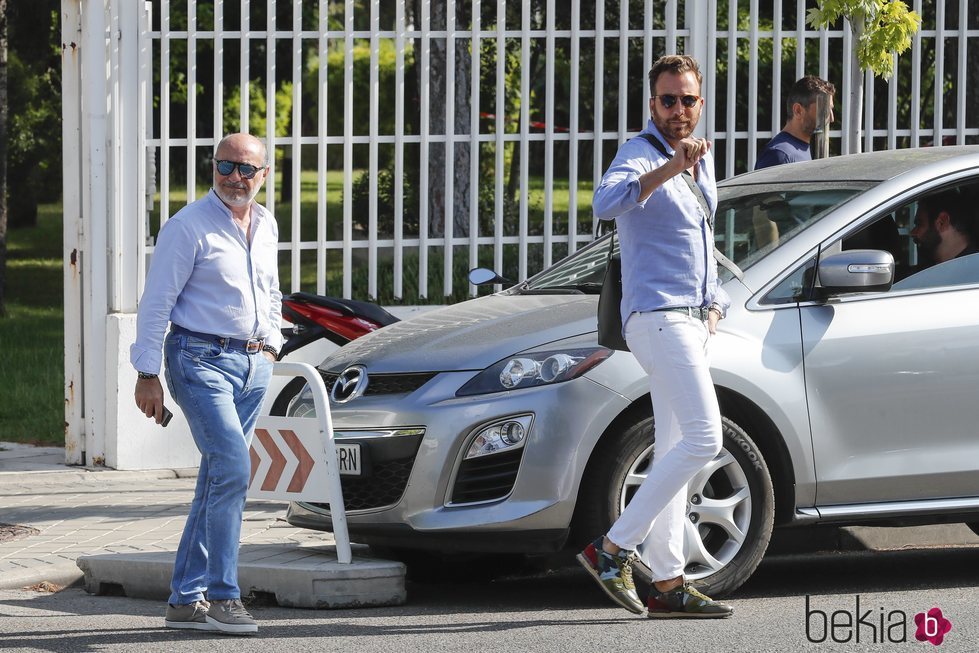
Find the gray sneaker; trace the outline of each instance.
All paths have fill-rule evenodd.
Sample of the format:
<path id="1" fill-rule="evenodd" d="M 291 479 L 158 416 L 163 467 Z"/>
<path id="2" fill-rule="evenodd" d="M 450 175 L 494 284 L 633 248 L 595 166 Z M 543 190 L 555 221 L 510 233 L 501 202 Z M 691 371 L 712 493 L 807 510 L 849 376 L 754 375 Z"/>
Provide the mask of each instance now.
<path id="1" fill-rule="evenodd" d="M 215 630 L 229 634 L 252 634 L 258 632 L 258 626 L 256 622 L 244 607 L 240 599 L 233 599 L 229 600 L 212 600 L 206 615 L 206 621 Z"/>
<path id="2" fill-rule="evenodd" d="M 181 605 L 168 604 L 165 616 L 165 627 L 179 629 L 191 629 L 211 631 L 215 628 L 207 621 L 206 617 L 210 606 L 206 601 L 200 600 L 191 604 Z"/>

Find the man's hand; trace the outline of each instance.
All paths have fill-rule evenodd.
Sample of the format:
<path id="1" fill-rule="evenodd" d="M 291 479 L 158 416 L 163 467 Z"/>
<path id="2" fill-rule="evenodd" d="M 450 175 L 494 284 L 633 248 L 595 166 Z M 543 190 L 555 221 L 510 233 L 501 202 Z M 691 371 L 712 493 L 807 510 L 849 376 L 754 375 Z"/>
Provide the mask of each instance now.
<path id="1" fill-rule="evenodd" d="M 681 167 L 681 171 L 686 170 L 696 165 L 711 148 L 712 143 L 706 139 L 689 137 L 681 140 L 676 144 L 674 159 Z"/>
<path id="2" fill-rule="evenodd" d="M 163 419 L 164 395 L 161 383 L 158 376 L 151 379 L 137 379 L 135 390 L 135 400 L 138 407 L 147 417 L 154 418 L 157 424 L 161 424 Z"/>
<path id="3" fill-rule="evenodd" d="M 267 351 L 263 351 L 262 353 L 270 362 L 275 363 L 277 359 L 276 358 L 271 352 Z"/>
<path id="4" fill-rule="evenodd" d="M 707 324 L 709 332 L 712 336 L 716 334 L 716 329 L 717 325 L 721 318 L 721 313 L 717 310 L 712 309 L 708 311 L 708 317 Z"/>

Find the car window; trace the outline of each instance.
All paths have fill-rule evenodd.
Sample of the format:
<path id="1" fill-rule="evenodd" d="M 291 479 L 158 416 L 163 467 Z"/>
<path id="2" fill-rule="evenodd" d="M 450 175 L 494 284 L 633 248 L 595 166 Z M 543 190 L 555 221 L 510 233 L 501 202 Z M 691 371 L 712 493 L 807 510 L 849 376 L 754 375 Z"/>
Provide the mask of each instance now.
<path id="1" fill-rule="evenodd" d="M 720 185 L 718 189 L 718 208 L 715 214 L 715 245 L 743 271 L 812 225 L 831 210 L 872 185 L 866 182 L 831 183 L 816 183 Z M 587 293 L 598 293 L 603 280 L 609 249 L 608 237 L 603 237 L 515 287 L 511 292 L 542 291 L 549 289 L 572 289 Z M 722 267 L 717 271 L 721 280 L 726 282 L 734 274 Z"/>
<path id="2" fill-rule="evenodd" d="M 971 254 L 929 267 L 906 278 L 892 285 L 892 292 L 896 291 L 970 284 L 979 283 L 979 254 Z"/>
<path id="3" fill-rule="evenodd" d="M 970 254 L 976 252 L 977 223 L 973 207 L 979 198 L 977 182 L 969 182 L 944 187 L 919 196 L 875 220 L 866 226 L 842 239 L 841 246 L 842 250 L 863 249 L 876 249 L 891 252 L 895 261 L 895 282 L 889 292 L 979 283 L 979 263 Z M 954 228 L 949 225 L 950 217 L 938 228 L 928 215 L 949 212 L 956 215 Z M 960 257 L 947 260 L 950 255 Z"/>
<path id="4" fill-rule="evenodd" d="M 783 184 L 759 184 L 719 188 L 719 199 L 715 222 L 715 245 L 744 271 L 773 251 L 782 246 L 841 204 L 868 187 L 866 184 L 795 183 L 791 185 Z M 722 269 L 719 273 L 724 281 L 730 278 L 731 272 Z"/>

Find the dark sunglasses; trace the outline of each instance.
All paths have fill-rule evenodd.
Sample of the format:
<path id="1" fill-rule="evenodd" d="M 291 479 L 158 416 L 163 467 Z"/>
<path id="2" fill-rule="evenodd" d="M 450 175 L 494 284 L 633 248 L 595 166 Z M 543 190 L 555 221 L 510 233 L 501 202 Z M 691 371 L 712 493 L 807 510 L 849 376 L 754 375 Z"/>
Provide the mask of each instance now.
<path id="1" fill-rule="evenodd" d="M 690 95 L 677 96 L 670 94 L 663 95 L 651 96 L 659 99 L 664 108 L 669 109 L 673 107 L 677 102 L 679 100 L 684 108 L 690 109 L 697 105 L 698 102 L 702 99 L 700 96 Z"/>
<path id="2" fill-rule="evenodd" d="M 265 168 L 265 166 L 258 167 L 250 164 L 240 162 L 236 162 L 228 160 L 215 160 L 217 171 L 223 176 L 228 176 L 232 174 L 237 167 L 240 176 L 245 179 L 252 179 L 257 173 Z"/>

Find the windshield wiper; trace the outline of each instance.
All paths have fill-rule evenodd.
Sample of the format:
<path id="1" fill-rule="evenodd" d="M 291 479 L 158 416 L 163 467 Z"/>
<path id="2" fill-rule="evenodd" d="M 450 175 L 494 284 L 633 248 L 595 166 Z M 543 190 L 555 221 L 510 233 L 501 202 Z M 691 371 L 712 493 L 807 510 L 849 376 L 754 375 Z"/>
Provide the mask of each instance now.
<path id="1" fill-rule="evenodd" d="M 519 294 L 599 294 L 602 287 L 602 283 L 589 282 L 585 282 L 587 283 L 547 286 L 534 288 L 524 288 L 520 289 Z"/>

